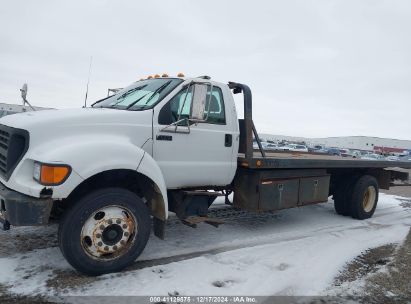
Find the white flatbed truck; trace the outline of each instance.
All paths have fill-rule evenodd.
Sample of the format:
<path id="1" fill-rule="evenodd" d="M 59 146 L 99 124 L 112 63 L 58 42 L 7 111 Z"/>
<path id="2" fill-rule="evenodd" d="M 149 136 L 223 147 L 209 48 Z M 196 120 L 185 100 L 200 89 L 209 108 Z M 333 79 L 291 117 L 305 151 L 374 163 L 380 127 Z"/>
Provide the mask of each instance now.
<path id="1" fill-rule="evenodd" d="M 232 205 L 251 211 L 279 210 L 327 201 L 333 195 L 336 213 L 362 220 L 372 217 L 377 205 L 379 188 L 388 189 L 394 180 L 407 180 L 408 174 L 390 168 L 394 167 L 411 168 L 411 163 L 360 160 L 298 152 L 264 153 L 252 120 L 252 96 L 248 86 L 237 83 L 218 83 L 205 76 L 194 78 L 174 77 L 162 77 L 141 80 L 96 103 L 92 107 L 70 110 L 49 110 L 12 115 L 0 118 L 0 220 L 5 230 L 11 226 L 45 225 L 52 221 L 59 222 L 58 240 L 63 255 L 74 268 L 85 274 L 94 275 L 119 271 L 134 262 L 143 250 L 153 229 L 156 236 L 163 238 L 169 211 L 174 212 L 185 223 L 192 226 L 202 221 L 214 224 L 212 219 L 207 218 L 207 210 L 219 194 L 226 196 L 226 203 L 230 193 L 234 193 Z M 244 118 L 238 119 L 233 94 L 242 93 L 244 98 Z M 259 151 L 253 150 L 253 137 L 257 140 Z"/>

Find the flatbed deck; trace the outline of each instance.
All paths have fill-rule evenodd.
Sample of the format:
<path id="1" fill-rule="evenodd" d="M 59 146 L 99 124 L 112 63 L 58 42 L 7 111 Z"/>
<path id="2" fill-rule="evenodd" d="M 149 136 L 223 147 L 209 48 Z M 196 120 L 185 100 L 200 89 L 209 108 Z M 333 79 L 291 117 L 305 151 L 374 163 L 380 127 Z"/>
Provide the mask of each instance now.
<path id="1" fill-rule="evenodd" d="M 240 166 L 256 169 L 291 169 L 320 168 L 326 169 L 331 168 L 398 168 L 411 169 L 411 162 L 388 161 L 382 160 L 368 160 L 337 156 L 299 152 L 273 152 L 265 151 L 266 157 L 263 157 L 259 151 L 258 152 L 254 151 L 252 159 L 246 158 L 244 154 L 239 154 L 238 161 Z"/>

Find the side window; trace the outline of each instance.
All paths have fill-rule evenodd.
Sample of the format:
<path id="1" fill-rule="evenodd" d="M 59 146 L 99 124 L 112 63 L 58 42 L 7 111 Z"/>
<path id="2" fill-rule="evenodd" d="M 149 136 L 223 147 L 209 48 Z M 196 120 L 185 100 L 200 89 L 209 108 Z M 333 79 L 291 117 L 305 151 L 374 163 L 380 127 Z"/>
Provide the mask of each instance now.
<path id="1" fill-rule="evenodd" d="M 176 122 L 185 118 L 189 118 L 191 110 L 192 98 L 192 88 L 188 89 L 190 90 L 184 89 L 182 90 L 169 101 L 161 110 L 159 114 L 159 124 L 164 125 L 168 125 Z M 182 124 L 187 125 L 183 122 Z"/>
<path id="2" fill-rule="evenodd" d="M 179 120 L 186 118 L 190 118 L 193 88 L 191 87 L 189 90 L 185 89 L 182 90 L 176 95 L 160 110 L 159 117 L 159 124 L 164 125 L 168 125 L 176 122 Z M 208 88 L 205 110 L 206 123 L 215 124 L 226 124 L 225 115 L 225 108 L 221 89 L 217 87 L 213 86 L 212 93 L 210 85 Z M 186 123 L 182 121 L 182 125 L 186 125 Z"/>
<path id="3" fill-rule="evenodd" d="M 192 89 L 188 90 L 190 91 L 184 90 L 184 92 L 179 93 L 176 99 L 178 99 L 173 103 L 171 103 L 171 108 L 173 115 L 174 116 L 178 118 L 178 115 L 180 115 L 180 119 L 185 118 L 189 118 L 191 110 L 192 98 Z"/>
<path id="4" fill-rule="evenodd" d="M 210 89 L 211 89 L 209 85 L 206 101 L 205 112 L 205 114 L 207 118 L 207 123 L 216 124 L 226 124 L 225 115 L 225 110 L 222 92 L 220 88 L 218 87 L 213 86 L 212 91 L 212 93 Z M 211 94 L 211 98 L 210 100 L 210 96 Z"/>

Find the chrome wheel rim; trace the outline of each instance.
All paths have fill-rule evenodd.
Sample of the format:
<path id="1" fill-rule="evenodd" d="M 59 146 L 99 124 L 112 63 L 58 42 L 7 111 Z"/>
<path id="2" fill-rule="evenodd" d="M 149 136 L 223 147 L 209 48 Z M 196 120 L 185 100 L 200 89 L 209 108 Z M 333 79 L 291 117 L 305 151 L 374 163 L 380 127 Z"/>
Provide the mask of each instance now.
<path id="1" fill-rule="evenodd" d="M 130 210 L 122 206 L 117 206 L 111 205 L 102 208 L 96 211 L 87 219 L 82 228 L 81 233 L 81 246 L 87 254 L 93 258 L 108 260 L 117 258 L 127 252 L 133 244 L 137 234 L 137 221 Z"/>
<path id="2" fill-rule="evenodd" d="M 369 186 L 366 190 L 364 194 L 363 201 L 363 209 L 365 212 L 369 212 L 374 208 L 376 197 L 376 190 L 373 186 Z"/>

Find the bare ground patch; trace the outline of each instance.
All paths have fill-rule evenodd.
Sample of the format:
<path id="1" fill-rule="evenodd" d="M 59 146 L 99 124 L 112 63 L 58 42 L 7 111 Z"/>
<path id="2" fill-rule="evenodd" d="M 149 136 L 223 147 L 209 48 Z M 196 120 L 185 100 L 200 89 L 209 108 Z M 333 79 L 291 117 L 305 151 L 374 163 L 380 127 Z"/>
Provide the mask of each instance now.
<path id="1" fill-rule="evenodd" d="M 36 227 L 12 229 L 4 233 L 0 234 L 0 244 L 3 244 L 0 247 L 0 258 L 10 256 L 10 253 L 24 253 L 32 251 L 36 249 L 41 249 L 53 247 L 57 247 L 57 225 L 46 226 Z"/>
<path id="2" fill-rule="evenodd" d="M 37 296 L 26 296 L 13 294 L 8 292 L 8 290 L 7 286 L 1 285 L 0 286 L 0 303 L 7 303 L 15 304 L 13 303 L 24 304 L 31 304 L 50 303 L 54 303 L 56 302 L 51 302 L 44 298 L 45 297 Z"/>
<path id="3" fill-rule="evenodd" d="M 411 228 L 407 237 L 403 244 L 398 245 L 390 244 L 367 250 L 361 255 L 348 264 L 342 272 L 335 279 L 334 285 L 342 287 L 339 295 L 345 297 L 349 296 L 355 298 L 357 302 L 366 303 L 406 303 L 411 301 Z"/>
<path id="4" fill-rule="evenodd" d="M 388 244 L 383 246 L 366 250 L 365 252 L 350 262 L 335 280 L 334 285 L 339 286 L 346 282 L 353 282 L 379 270 L 383 266 L 388 264 L 392 259 L 395 252 L 396 246 L 395 244 Z"/>
<path id="5" fill-rule="evenodd" d="M 406 209 L 411 209 L 411 199 L 405 198 L 397 198 L 400 202 L 401 200 L 400 206 Z"/>
<path id="6" fill-rule="evenodd" d="M 396 251 L 393 259 L 386 267 L 386 271 L 374 274 L 367 279 L 365 287 L 367 290 L 368 295 L 367 299 L 374 303 L 383 301 L 385 303 L 395 303 L 411 301 L 411 229 L 405 241 Z"/>

